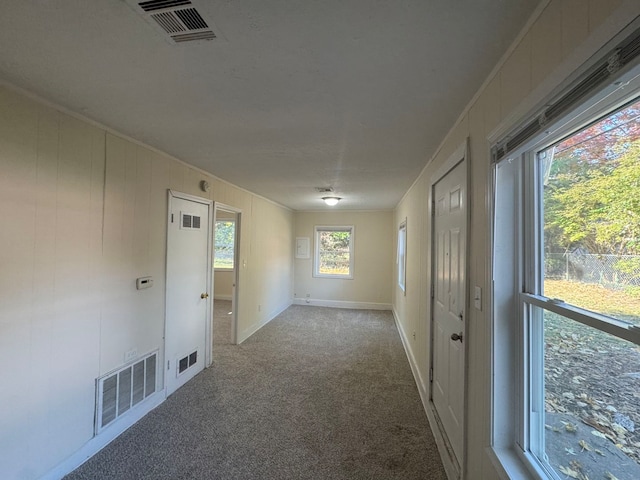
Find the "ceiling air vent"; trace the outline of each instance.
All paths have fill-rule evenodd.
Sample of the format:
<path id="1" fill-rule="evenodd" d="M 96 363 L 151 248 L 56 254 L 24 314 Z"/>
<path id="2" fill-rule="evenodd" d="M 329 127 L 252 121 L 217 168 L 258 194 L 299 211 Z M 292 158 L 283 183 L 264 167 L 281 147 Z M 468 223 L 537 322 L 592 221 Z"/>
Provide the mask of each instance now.
<path id="1" fill-rule="evenodd" d="M 334 191 L 332 187 L 315 187 L 316 191 L 320 193 L 331 193 Z"/>
<path id="2" fill-rule="evenodd" d="M 151 0 L 149 1 L 138 2 L 138 5 L 146 12 L 154 11 L 162 9 L 179 7 L 178 6 L 188 5 L 192 4 L 190 0 Z"/>
<path id="3" fill-rule="evenodd" d="M 172 43 L 182 43 L 192 41 L 211 40 L 217 37 L 212 28 L 210 21 L 206 20 L 191 0 L 150 0 L 146 1 L 126 0 L 143 18 Z"/>

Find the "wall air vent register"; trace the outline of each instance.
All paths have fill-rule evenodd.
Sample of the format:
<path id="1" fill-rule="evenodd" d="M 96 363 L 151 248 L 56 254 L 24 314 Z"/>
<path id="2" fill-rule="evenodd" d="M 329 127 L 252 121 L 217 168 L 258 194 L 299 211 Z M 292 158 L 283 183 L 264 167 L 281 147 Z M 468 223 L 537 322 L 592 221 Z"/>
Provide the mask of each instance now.
<path id="1" fill-rule="evenodd" d="M 109 425 L 122 415 L 156 392 L 157 352 L 156 351 L 105 375 L 96 380 L 96 413 L 95 418 L 96 422 L 95 429 L 96 434 Z"/>

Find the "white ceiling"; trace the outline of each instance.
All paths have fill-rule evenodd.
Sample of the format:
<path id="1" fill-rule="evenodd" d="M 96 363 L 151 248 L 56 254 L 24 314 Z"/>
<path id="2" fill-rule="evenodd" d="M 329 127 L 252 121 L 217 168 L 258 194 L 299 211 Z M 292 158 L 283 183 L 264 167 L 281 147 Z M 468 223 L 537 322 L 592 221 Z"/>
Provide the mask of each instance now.
<path id="1" fill-rule="evenodd" d="M 212 41 L 171 44 L 123 0 L 3 0 L 0 9 L 0 75 L 2 79 L 168 153 L 228 181 L 297 210 L 324 209 L 316 186 L 332 186 L 343 199 L 336 209 L 389 209 L 395 206 L 534 9 L 539 0 L 192 0 L 220 37 Z"/>

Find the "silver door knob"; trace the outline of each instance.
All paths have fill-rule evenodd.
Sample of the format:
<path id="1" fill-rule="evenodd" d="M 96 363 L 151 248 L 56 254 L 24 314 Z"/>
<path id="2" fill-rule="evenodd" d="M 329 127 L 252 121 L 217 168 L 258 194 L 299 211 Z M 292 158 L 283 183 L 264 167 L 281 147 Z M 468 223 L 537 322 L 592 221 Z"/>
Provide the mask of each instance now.
<path id="1" fill-rule="evenodd" d="M 209 296 L 209 294 L 207 293 L 202 293 L 201 295 L 201 299 L 207 299 Z"/>
<path id="2" fill-rule="evenodd" d="M 462 344 L 463 336 L 462 332 L 458 334 L 457 333 L 453 333 L 450 338 L 454 341 L 460 341 Z"/>

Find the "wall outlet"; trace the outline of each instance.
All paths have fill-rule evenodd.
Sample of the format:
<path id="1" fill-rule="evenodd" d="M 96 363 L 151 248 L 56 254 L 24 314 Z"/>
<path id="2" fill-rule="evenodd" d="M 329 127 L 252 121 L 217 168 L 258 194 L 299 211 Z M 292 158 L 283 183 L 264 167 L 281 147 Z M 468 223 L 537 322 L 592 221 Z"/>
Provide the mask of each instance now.
<path id="1" fill-rule="evenodd" d="M 260 304 L 258 304 L 258 312 L 261 312 L 261 309 L 262 305 Z"/>
<path id="2" fill-rule="evenodd" d="M 414 331 L 412 334 L 413 339 L 415 340 L 416 338 L 416 334 Z"/>
<path id="3" fill-rule="evenodd" d="M 125 363 L 129 362 L 133 360 L 138 356 L 137 349 L 132 349 L 124 353 L 124 359 Z"/>

